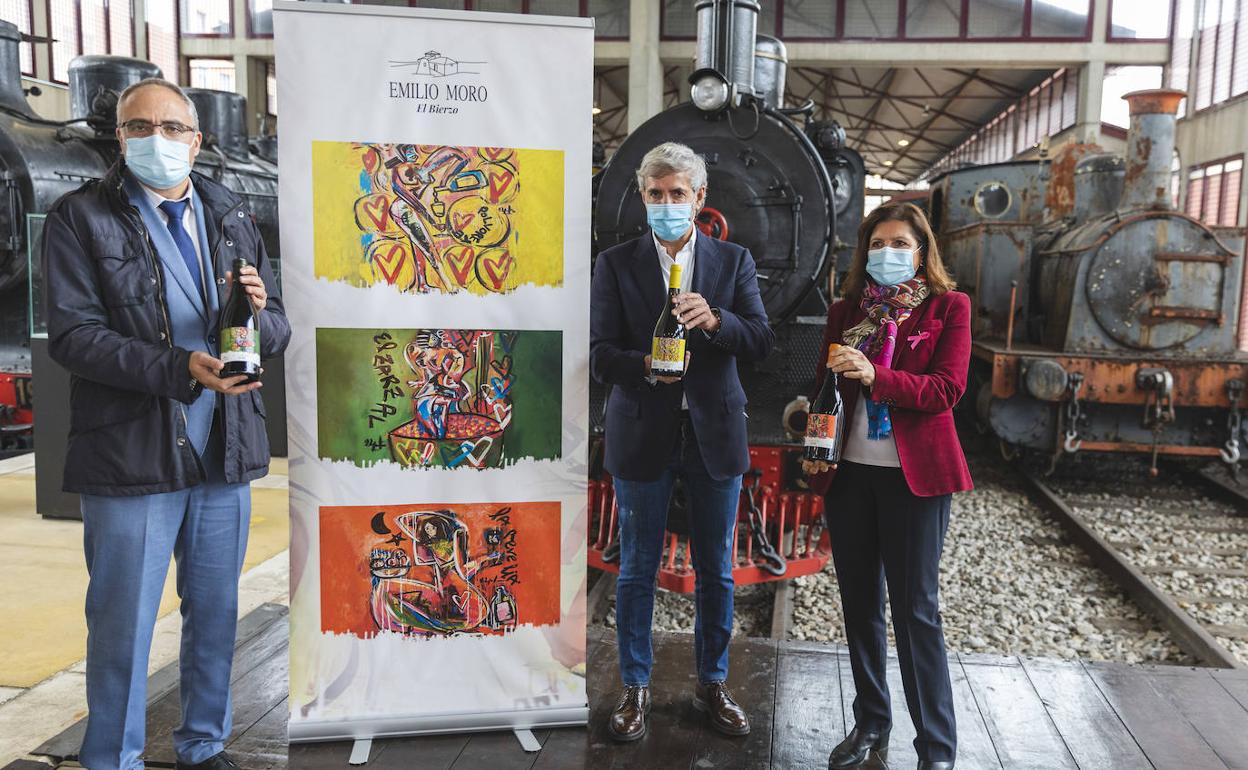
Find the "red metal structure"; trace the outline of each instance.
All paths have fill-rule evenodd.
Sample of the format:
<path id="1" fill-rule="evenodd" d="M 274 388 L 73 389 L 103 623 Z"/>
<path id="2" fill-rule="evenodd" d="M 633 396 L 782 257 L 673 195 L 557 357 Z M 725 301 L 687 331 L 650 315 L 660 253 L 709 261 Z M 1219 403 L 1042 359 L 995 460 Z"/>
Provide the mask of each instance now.
<path id="1" fill-rule="evenodd" d="M 830 546 L 823 522 L 823 498 L 814 492 L 799 487 L 794 471 L 801 447 L 753 446 L 750 450 L 752 468 L 745 478 L 734 536 L 733 576 L 737 586 L 789 579 L 821 571 L 829 559 Z M 589 500 L 591 519 L 589 530 L 588 565 L 594 568 L 619 574 L 618 559 L 604 560 L 604 553 L 611 552 L 618 538 L 617 521 L 618 514 L 611 479 L 604 473 L 602 478 L 590 481 Z M 690 593 L 694 591 L 695 577 L 687 535 L 668 531 L 658 577 L 659 587 L 675 592 Z M 759 528 L 784 563 L 776 562 L 754 532 Z M 755 525 L 751 526 L 751 502 L 755 511 Z"/>

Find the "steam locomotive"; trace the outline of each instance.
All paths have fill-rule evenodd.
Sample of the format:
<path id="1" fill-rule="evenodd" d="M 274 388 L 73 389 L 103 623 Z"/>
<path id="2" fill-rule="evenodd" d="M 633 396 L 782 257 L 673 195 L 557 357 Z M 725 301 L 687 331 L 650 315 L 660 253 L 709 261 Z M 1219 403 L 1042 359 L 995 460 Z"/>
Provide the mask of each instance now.
<path id="1" fill-rule="evenodd" d="M 42 335 L 39 275 L 28 281 L 28 265 L 38 266 L 42 216 L 59 197 L 87 181 L 103 177 L 120 152 L 114 136 L 117 96 L 125 87 L 144 78 L 162 76 L 159 68 L 150 62 L 118 56 L 80 56 L 68 66 L 72 118 L 65 122 L 44 120 L 31 109 L 21 85 L 19 52 L 20 34 L 14 24 L 0 20 L 0 197 L 0 357 L 0 456 L 29 450 L 33 440 L 31 335 Z M 252 151 L 245 129 L 246 99 L 236 94 L 200 89 L 187 89 L 197 109 L 205 141 L 195 169 L 227 186 L 247 199 L 277 274 L 280 270 L 277 216 L 277 169 L 271 141 Z M 276 454 L 285 454 L 284 402 L 269 404 L 271 444 Z M 266 365 L 266 380 L 279 380 L 265 392 L 275 401 L 285 401 L 280 366 Z"/>
<path id="2" fill-rule="evenodd" d="M 1241 422 L 1248 368 L 1242 335 L 1244 229 L 1208 226 L 1172 208 L 1170 194 L 1177 107 L 1183 92 L 1155 90 L 1127 94 L 1131 115 L 1126 157 L 1108 154 L 1091 145 L 1071 145 L 1051 160 L 1009 162 L 958 169 L 933 178 L 928 205 L 944 258 L 973 306 L 971 385 L 963 402 L 1000 441 L 1007 456 L 1022 450 L 1048 454 L 1054 467 L 1062 458 L 1083 451 L 1146 454 L 1156 475 L 1159 456 L 1214 459 L 1237 466 L 1246 437 Z"/>
<path id="3" fill-rule="evenodd" d="M 739 585 L 818 572 L 828 559 L 822 528 L 821 500 L 806 490 L 797 466 L 798 440 L 804 431 L 806 410 L 793 396 L 811 391 L 829 298 L 829 274 L 848 269 L 864 207 L 865 171 L 861 155 L 845 145 L 845 133 L 837 123 L 813 120 L 813 103 L 785 109 L 786 51 L 780 39 L 756 33 L 759 4 L 753 0 L 697 0 L 697 63 L 690 79 L 692 100 L 660 112 L 629 135 L 597 178 L 594 211 L 595 252 L 637 237 L 647 231 L 646 215 L 634 174 L 645 152 L 664 141 L 679 141 L 705 157 L 708 172 L 707 201 L 696 222 L 702 235 L 736 242 L 749 248 L 756 261 L 761 296 L 777 337 L 773 354 L 761 363 L 741 365 L 740 376 L 747 395 L 752 466 L 740 512 L 739 547 L 734 554 L 734 576 Z M 591 534 L 588 557 L 591 566 L 611 570 L 616 541 L 611 485 L 596 463 L 591 463 Z M 660 586 L 685 593 L 693 590 L 683 499 L 679 485 L 667 524 L 672 534 L 659 576 Z M 594 431 L 601 432 L 605 387 L 590 385 Z"/>

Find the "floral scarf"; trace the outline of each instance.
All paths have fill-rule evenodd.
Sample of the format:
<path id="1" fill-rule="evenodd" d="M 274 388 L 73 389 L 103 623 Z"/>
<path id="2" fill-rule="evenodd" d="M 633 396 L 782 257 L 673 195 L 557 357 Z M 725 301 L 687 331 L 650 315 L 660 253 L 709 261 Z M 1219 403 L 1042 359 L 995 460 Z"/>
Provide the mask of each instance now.
<path id="1" fill-rule="evenodd" d="M 862 351 L 875 366 L 891 368 L 896 347 L 898 328 L 930 294 L 924 278 L 917 276 L 911 280 L 891 286 L 880 285 L 868 278 L 859 304 L 867 315 L 862 321 L 843 334 L 844 343 Z M 868 420 L 868 439 L 882 440 L 891 436 L 892 429 L 889 408 L 864 393 Z"/>

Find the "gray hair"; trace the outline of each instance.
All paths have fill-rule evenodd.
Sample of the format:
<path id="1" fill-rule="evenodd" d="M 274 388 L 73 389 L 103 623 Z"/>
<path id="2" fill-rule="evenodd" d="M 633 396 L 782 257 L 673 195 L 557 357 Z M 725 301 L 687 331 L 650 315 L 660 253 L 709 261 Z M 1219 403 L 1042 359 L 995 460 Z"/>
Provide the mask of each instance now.
<path id="1" fill-rule="evenodd" d="M 119 118 L 122 104 L 135 92 L 146 87 L 160 87 L 177 94 L 189 109 L 193 122 L 193 126 L 197 131 L 199 127 L 199 120 L 196 106 L 183 89 L 173 82 L 160 78 L 153 77 L 141 80 L 125 88 L 118 97 L 117 106 L 117 113 Z"/>
<path id="2" fill-rule="evenodd" d="M 686 145 L 674 142 L 666 142 L 655 147 L 645 154 L 636 173 L 639 188 L 644 189 L 647 179 L 664 177 L 673 174 L 687 174 L 693 193 L 706 186 L 707 176 L 706 164 L 704 158 Z"/>

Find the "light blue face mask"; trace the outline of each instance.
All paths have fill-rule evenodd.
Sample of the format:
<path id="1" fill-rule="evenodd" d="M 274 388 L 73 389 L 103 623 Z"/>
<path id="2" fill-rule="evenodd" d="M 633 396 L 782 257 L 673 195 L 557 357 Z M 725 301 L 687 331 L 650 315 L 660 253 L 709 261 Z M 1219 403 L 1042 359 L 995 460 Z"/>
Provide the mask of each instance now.
<path id="1" fill-rule="evenodd" d="M 147 137 L 127 138 L 125 144 L 125 164 L 138 180 L 149 187 L 160 190 L 175 187 L 188 177 L 191 170 L 191 164 L 189 158 L 189 145 L 165 138 L 158 131 Z"/>
<path id="2" fill-rule="evenodd" d="M 667 241 L 677 241 L 687 233 L 693 221 L 693 208 L 691 203 L 678 203 L 676 204 L 646 204 L 647 220 L 649 225 L 660 240 Z"/>
<path id="3" fill-rule="evenodd" d="M 910 280 L 915 277 L 914 253 L 909 250 L 890 247 L 872 249 L 867 252 L 867 262 L 866 271 L 875 282 L 881 285 L 891 286 Z"/>

